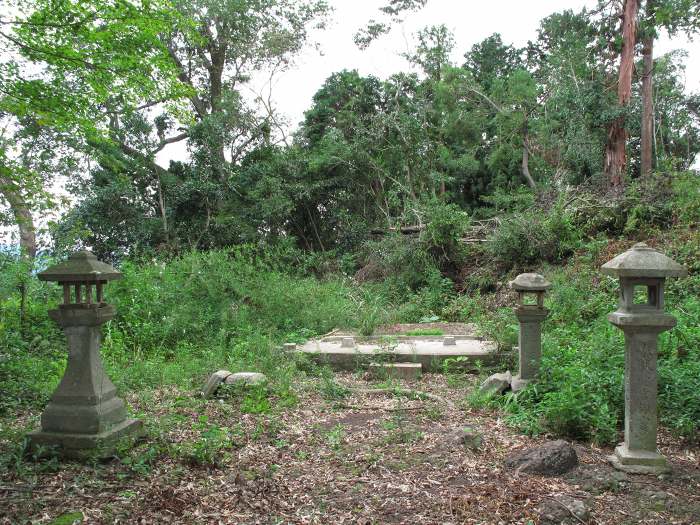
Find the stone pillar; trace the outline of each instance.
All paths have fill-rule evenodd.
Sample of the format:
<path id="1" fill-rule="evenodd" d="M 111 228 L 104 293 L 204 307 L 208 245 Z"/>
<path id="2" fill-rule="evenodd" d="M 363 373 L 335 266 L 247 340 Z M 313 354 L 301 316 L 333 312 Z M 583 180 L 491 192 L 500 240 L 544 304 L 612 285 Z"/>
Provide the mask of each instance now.
<path id="1" fill-rule="evenodd" d="M 669 315 L 659 314 L 654 320 L 646 319 L 651 324 L 624 324 L 614 313 L 609 315 L 610 322 L 622 330 L 625 336 L 625 435 L 624 442 L 616 447 L 614 455 L 609 458 L 617 469 L 635 473 L 662 473 L 668 471 L 669 467 L 665 457 L 657 451 L 657 353 L 658 337 L 661 332 L 671 329 L 676 323 L 675 319 Z"/>
<path id="2" fill-rule="evenodd" d="M 664 311 L 664 286 L 666 277 L 682 277 L 687 271 L 679 264 L 643 243 L 639 243 L 626 252 L 616 257 L 602 266 L 602 271 L 608 275 L 619 277 L 620 285 L 618 309 L 608 315 L 608 320 L 623 331 L 625 339 L 625 441 L 616 447 L 615 452 L 609 459 L 613 466 L 626 472 L 657 474 L 670 470 L 666 459 L 657 450 L 657 343 L 659 334 L 674 327 L 676 323 L 675 318 Z"/>
<path id="3" fill-rule="evenodd" d="M 535 309 L 526 307 L 524 308 L 516 308 L 515 313 L 519 323 L 519 372 L 517 376 L 513 378 L 511 385 L 512 390 L 516 392 L 522 389 L 531 381 L 536 379 L 539 373 L 541 357 L 541 343 L 542 323 L 548 315 L 549 311 L 544 308 Z"/>
<path id="4" fill-rule="evenodd" d="M 140 421 L 128 418 L 124 402 L 116 394 L 116 389 L 104 370 L 100 354 L 101 325 L 113 318 L 116 312 L 110 304 L 95 308 L 59 308 L 48 313 L 65 332 L 68 343 L 68 363 L 63 377 L 41 417 L 41 428 L 29 434 L 30 447 L 36 454 L 56 454 L 72 458 L 105 457 L 112 455 L 119 438 L 138 435 L 142 429 Z"/>
<path id="5" fill-rule="evenodd" d="M 59 283 L 63 289 L 63 303 L 56 309 L 49 312 L 50 317 L 64 330 L 68 344 L 68 361 L 66 371 L 41 418 L 41 428 L 28 435 L 30 447 L 36 455 L 54 454 L 75 458 L 110 457 L 114 452 L 118 441 L 126 435 L 137 436 L 142 430 L 141 422 L 127 417 L 124 402 L 116 396 L 116 389 L 105 372 L 100 355 L 101 326 L 115 316 L 115 308 L 104 301 L 103 287 L 108 281 L 119 279 L 123 276 L 108 264 L 100 261 L 89 251 L 83 250 L 73 254 L 65 261 L 52 266 L 37 275 L 40 280 Z"/>
<path id="6" fill-rule="evenodd" d="M 529 382 L 535 380 L 539 374 L 541 357 L 541 343 L 542 323 L 548 315 L 549 311 L 544 306 L 544 295 L 551 285 L 542 275 L 531 273 L 526 273 L 518 275 L 509 285 L 518 295 L 518 303 L 514 310 L 519 323 L 519 374 L 511 380 L 511 390 L 515 392 L 523 389 Z"/>
<path id="7" fill-rule="evenodd" d="M 626 451 L 643 450 L 656 451 L 657 429 L 657 339 L 661 330 L 652 328 L 645 330 L 625 331 L 625 436 L 624 447 Z"/>

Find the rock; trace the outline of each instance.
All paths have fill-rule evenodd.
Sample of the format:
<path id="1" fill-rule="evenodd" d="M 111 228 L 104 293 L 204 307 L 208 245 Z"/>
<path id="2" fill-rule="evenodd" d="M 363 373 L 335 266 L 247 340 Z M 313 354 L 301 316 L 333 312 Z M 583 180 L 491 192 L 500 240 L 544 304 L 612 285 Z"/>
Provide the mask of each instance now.
<path id="1" fill-rule="evenodd" d="M 575 450 L 568 442 L 561 440 L 557 440 L 548 442 L 539 447 L 511 454 L 505 461 L 505 467 L 522 472 L 551 476 L 563 474 L 578 465 L 578 458 Z"/>
<path id="2" fill-rule="evenodd" d="M 252 372 L 241 372 L 228 375 L 225 380 L 225 383 L 229 385 L 242 385 L 249 386 L 263 384 L 267 382 L 267 378 L 264 374 L 260 373 Z"/>
<path id="3" fill-rule="evenodd" d="M 479 391 L 484 394 L 502 394 L 509 388 L 512 380 L 512 375 L 510 371 L 494 374 L 487 378 L 482 384 Z"/>
<path id="4" fill-rule="evenodd" d="M 480 449 L 483 443 L 483 435 L 471 427 L 466 426 L 464 427 L 458 428 L 447 433 L 444 438 L 446 444 L 452 447 L 464 447 L 470 450 L 475 451 Z"/>
<path id="5" fill-rule="evenodd" d="M 569 524 L 587 522 L 590 518 L 590 510 L 585 502 L 566 495 L 558 495 L 551 499 L 547 499 L 537 507 L 541 525 L 550 524 Z"/>
<path id="6" fill-rule="evenodd" d="M 204 386 L 202 390 L 202 394 L 205 398 L 209 397 L 214 394 L 214 393 L 222 382 L 229 376 L 232 375 L 230 371 L 223 370 L 219 370 L 210 376 Z"/>

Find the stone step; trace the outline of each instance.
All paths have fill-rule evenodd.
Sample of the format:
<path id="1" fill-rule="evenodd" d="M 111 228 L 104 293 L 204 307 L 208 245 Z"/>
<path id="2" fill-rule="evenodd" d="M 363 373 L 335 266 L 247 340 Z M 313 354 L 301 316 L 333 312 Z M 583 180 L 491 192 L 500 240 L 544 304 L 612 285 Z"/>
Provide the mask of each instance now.
<path id="1" fill-rule="evenodd" d="M 394 379 L 415 380 L 420 379 L 422 372 L 422 365 L 419 363 L 414 363 L 399 362 L 395 363 L 370 363 L 369 370 L 371 376 L 377 379 L 383 379 L 390 378 Z"/>
<path id="2" fill-rule="evenodd" d="M 469 369 L 474 367 L 477 361 L 485 365 L 495 364 L 501 357 L 495 343 L 472 336 L 432 336 L 414 337 L 404 336 L 399 338 L 373 337 L 332 337 L 309 341 L 305 345 L 292 348 L 290 344 L 284 347 L 305 354 L 319 363 L 328 365 L 337 370 L 352 370 L 362 367 L 366 367 L 373 362 L 408 362 L 421 364 L 423 371 L 441 371 L 445 361 L 449 359 L 459 359 L 454 363 L 455 367 Z"/>

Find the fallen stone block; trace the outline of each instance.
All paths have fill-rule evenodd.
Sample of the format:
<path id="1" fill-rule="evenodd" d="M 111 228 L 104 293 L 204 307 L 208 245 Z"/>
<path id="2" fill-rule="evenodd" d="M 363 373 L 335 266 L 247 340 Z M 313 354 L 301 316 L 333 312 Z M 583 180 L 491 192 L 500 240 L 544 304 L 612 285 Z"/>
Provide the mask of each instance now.
<path id="1" fill-rule="evenodd" d="M 256 385 L 263 384 L 267 382 L 267 378 L 264 374 L 260 373 L 252 372 L 240 372 L 231 374 L 225 379 L 225 384 L 230 385 L 240 385 L 251 386 Z"/>
<path id="2" fill-rule="evenodd" d="M 422 374 L 422 365 L 419 363 L 370 363 L 369 372 L 372 377 L 379 378 L 389 378 L 409 380 L 415 380 L 420 378 Z"/>
<path id="3" fill-rule="evenodd" d="M 217 389 L 220 385 L 227 377 L 231 375 L 231 372 L 226 370 L 219 370 L 211 375 L 207 381 L 202 389 L 201 394 L 206 398 L 212 396 Z"/>
<path id="4" fill-rule="evenodd" d="M 536 448 L 515 452 L 505 459 L 505 466 L 516 471 L 549 476 L 554 476 L 562 474 L 570 470 L 578 465 L 578 458 L 575 450 L 570 444 L 563 440 L 557 440 L 548 442 Z"/>
<path id="5" fill-rule="evenodd" d="M 484 394 L 502 394 L 511 387 L 512 375 L 510 371 L 494 374 L 487 378 L 482 384 L 479 391 Z"/>

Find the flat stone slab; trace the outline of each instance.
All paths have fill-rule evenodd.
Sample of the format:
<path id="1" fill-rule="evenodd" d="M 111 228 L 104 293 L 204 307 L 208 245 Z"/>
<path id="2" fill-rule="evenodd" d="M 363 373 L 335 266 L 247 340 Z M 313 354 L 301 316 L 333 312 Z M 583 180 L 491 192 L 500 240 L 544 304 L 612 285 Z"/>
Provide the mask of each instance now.
<path id="1" fill-rule="evenodd" d="M 475 336 L 462 336 L 456 335 L 453 344 L 445 345 L 443 336 L 398 336 L 389 338 L 380 336 L 366 337 L 354 337 L 352 347 L 343 346 L 343 338 L 348 345 L 347 336 L 333 337 L 310 341 L 297 348 L 298 352 L 305 354 L 319 362 L 340 370 L 352 370 L 360 366 L 367 366 L 379 357 L 388 362 L 408 362 L 421 364 L 423 371 L 439 371 L 443 363 L 448 359 L 462 358 L 455 364 L 464 368 L 471 368 L 477 360 L 486 365 L 494 364 L 499 358 L 496 343 L 484 340 Z"/>
<path id="2" fill-rule="evenodd" d="M 416 380 L 420 378 L 422 374 L 422 365 L 419 363 L 371 363 L 369 369 L 370 374 L 374 377 L 379 378 L 391 378 L 409 380 Z"/>

